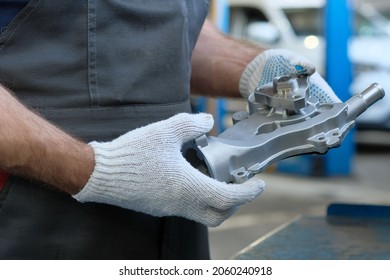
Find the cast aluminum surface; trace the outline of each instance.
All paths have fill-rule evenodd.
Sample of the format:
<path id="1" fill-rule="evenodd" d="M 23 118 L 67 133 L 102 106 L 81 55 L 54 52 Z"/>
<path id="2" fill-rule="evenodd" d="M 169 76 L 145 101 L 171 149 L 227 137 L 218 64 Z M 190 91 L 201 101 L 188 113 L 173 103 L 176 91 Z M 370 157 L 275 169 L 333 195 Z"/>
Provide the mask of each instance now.
<path id="1" fill-rule="evenodd" d="M 353 96 L 344 103 L 322 104 L 314 97 L 309 95 L 309 87 L 310 77 L 303 75 L 299 76 L 285 76 L 276 78 L 273 82 L 257 89 L 248 99 L 248 112 L 238 112 L 233 115 L 233 125 L 216 137 L 204 135 L 194 140 L 194 144 L 197 155 L 205 164 L 209 175 L 220 181 L 242 183 L 254 175 L 263 171 L 265 167 L 282 159 L 297 155 L 311 153 L 325 153 L 329 149 L 339 146 L 347 133 L 355 125 L 355 119 L 374 103 L 385 96 L 384 90 L 377 84 L 371 84 L 367 89 Z"/>

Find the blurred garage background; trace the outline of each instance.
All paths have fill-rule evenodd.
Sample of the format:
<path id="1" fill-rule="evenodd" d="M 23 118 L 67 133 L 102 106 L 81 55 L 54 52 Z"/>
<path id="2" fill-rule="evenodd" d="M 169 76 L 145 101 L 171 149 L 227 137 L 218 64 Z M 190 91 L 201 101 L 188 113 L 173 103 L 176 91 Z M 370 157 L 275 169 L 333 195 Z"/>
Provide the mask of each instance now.
<path id="1" fill-rule="evenodd" d="M 241 208 L 234 216 L 218 227 L 209 229 L 212 259 L 225 259 L 233 257 L 252 243 L 272 235 L 275 230 L 288 224 L 299 216 L 325 216 L 328 204 L 338 202 L 360 204 L 390 206 L 390 24 L 390 2 L 386 0 L 310 0 L 213 0 L 211 6 L 210 17 L 221 30 L 238 38 L 252 41 L 257 44 L 277 48 L 289 49 L 302 54 L 311 60 L 343 101 L 347 100 L 350 95 L 361 91 L 373 82 L 379 83 L 387 94 L 384 99 L 374 105 L 357 119 L 356 127 L 344 141 L 341 147 L 333 150 L 324 155 L 306 155 L 283 160 L 258 176 L 267 183 L 267 189 L 257 200 Z M 241 100 L 193 98 L 194 110 L 212 112 L 216 120 L 215 135 L 231 125 L 231 113 L 238 111 L 245 110 L 246 102 Z"/>

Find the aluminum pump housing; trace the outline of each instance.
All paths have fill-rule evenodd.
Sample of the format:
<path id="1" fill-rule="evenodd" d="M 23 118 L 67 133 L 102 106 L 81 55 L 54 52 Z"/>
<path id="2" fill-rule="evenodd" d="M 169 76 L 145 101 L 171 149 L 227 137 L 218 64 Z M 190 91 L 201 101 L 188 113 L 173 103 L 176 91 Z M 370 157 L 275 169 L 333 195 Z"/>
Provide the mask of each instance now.
<path id="1" fill-rule="evenodd" d="M 194 140 L 191 149 L 196 151 L 197 157 L 202 162 L 203 170 L 197 166 L 201 170 L 210 176 L 220 181 L 242 183 L 256 174 L 261 172 L 268 166 L 287 157 L 311 153 L 325 154 L 330 148 L 339 146 L 348 132 L 355 125 L 355 119 L 369 107 L 385 95 L 384 90 L 377 84 L 372 84 L 362 92 L 354 95 L 345 102 L 331 104 L 327 103 L 321 103 L 313 96 L 309 96 L 309 87 L 310 77 L 305 75 L 285 76 L 275 78 L 273 82 L 257 88 L 253 94 L 248 97 L 248 111 L 236 112 L 233 116 L 233 125 L 217 136 L 209 136 L 203 135 Z"/>

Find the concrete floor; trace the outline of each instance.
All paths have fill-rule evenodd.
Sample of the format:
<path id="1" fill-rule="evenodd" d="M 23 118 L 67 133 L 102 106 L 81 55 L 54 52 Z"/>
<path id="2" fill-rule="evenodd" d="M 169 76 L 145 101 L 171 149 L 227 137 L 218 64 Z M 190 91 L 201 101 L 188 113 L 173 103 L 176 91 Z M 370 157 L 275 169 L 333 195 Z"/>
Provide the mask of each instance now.
<path id="1" fill-rule="evenodd" d="M 265 173 L 259 175 L 267 184 L 267 190 L 254 201 L 244 206 L 233 216 L 218 227 L 210 229 L 211 259 L 228 259 L 258 239 L 281 225 L 290 221 L 300 215 L 315 216 L 325 216 L 327 205 L 336 202 L 390 205 L 390 132 L 381 135 L 384 139 L 381 146 L 377 144 L 370 146 L 365 144 L 359 148 L 354 161 L 354 168 L 352 176 L 337 178 L 317 178 L 283 174 Z"/>

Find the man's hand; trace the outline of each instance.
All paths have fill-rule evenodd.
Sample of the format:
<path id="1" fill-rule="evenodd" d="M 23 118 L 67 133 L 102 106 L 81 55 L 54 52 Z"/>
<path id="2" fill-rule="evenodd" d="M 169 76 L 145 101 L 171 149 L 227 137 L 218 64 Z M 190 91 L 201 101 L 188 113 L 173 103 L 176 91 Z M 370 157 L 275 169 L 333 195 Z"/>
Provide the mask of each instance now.
<path id="1" fill-rule="evenodd" d="M 256 87 L 271 82 L 275 77 L 293 74 L 302 74 L 311 75 L 310 80 L 310 85 L 309 90 L 310 94 L 316 96 L 321 103 L 327 103 L 340 102 L 340 100 L 326 82 L 315 69 L 314 65 L 302 56 L 291 51 L 278 49 L 271 49 L 263 52 L 251 61 L 242 74 L 240 81 L 240 92 L 243 97 L 247 99 L 254 91 Z"/>
<path id="2" fill-rule="evenodd" d="M 256 179 L 249 180 L 243 184 L 227 184 L 210 178 L 191 166 L 182 155 L 181 148 L 183 144 L 209 131 L 213 125 L 212 115 L 204 114 L 191 115 L 183 113 L 166 120 L 155 123 L 129 132 L 110 142 L 101 143 L 93 142 L 89 144 L 94 148 L 96 164 L 92 175 L 86 185 L 74 198 L 82 202 L 96 202 L 105 203 L 157 216 L 180 216 L 211 226 L 217 226 L 230 216 L 242 205 L 256 198 L 264 190 L 264 182 Z"/>

